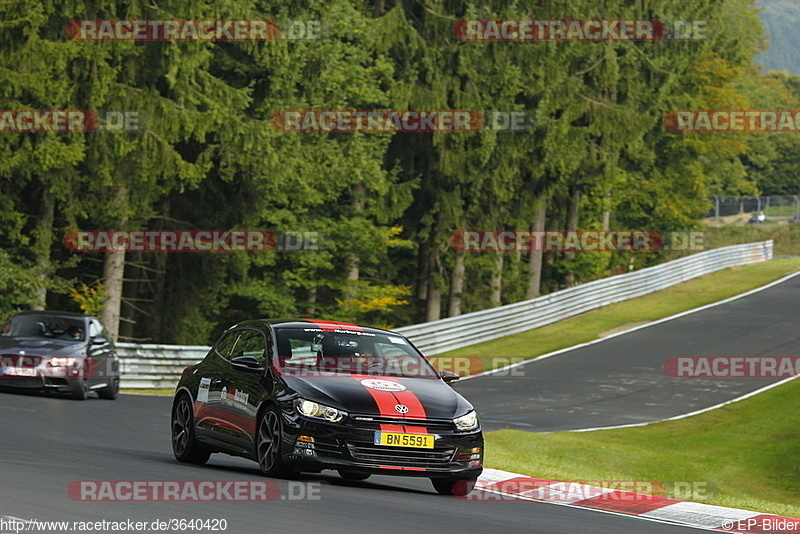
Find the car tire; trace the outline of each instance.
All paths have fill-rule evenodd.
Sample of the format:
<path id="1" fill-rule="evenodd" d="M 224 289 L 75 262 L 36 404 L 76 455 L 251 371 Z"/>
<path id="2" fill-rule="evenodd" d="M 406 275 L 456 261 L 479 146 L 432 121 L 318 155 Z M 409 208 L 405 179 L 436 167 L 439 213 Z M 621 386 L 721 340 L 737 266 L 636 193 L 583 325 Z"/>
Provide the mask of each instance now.
<path id="1" fill-rule="evenodd" d="M 346 480 L 357 481 L 362 481 L 367 479 L 372 475 L 368 473 L 353 472 L 353 471 L 338 470 L 340 477 Z"/>
<path id="2" fill-rule="evenodd" d="M 464 496 L 470 493 L 474 488 L 477 479 L 460 479 L 436 478 L 431 480 L 433 486 L 438 493 L 444 495 Z"/>
<path id="3" fill-rule="evenodd" d="M 112 377 L 112 383 L 103 388 L 98 390 L 98 394 L 101 399 L 112 400 L 116 399 L 119 392 L 120 384 L 120 377 Z"/>
<path id="4" fill-rule="evenodd" d="M 75 400 L 86 400 L 88 396 L 89 388 L 87 383 L 85 379 L 81 379 L 73 384 L 71 391 L 70 397 Z"/>
<path id="5" fill-rule="evenodd" d="M 255 446 L 256 459 L 262 474 L 271 477 L 286 477 L 292 474 L 292 470 L 286 465 L 282 455 L 283 425 L 281 413 L 277 407 L 269 405 L 258 418 Z"/>
<path id="6" fill-rule="evenodd" d="M 183 392 L 177 399 L 173 406 L 171 420 L 171 438 L 174 456 L 178 461 L 188 463 L 201 465 L 207 462 L 210 456 L 211 452 L 196 440 L 195 434 L 192 402 L 189 396 Z"/>

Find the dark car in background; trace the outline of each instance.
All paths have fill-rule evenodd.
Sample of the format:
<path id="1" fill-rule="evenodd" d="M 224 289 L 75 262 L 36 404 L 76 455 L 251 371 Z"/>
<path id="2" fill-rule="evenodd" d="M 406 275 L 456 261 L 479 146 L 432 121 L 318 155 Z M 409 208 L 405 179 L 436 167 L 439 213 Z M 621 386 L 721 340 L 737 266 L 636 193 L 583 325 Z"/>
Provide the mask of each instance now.
<path id="1" fill-rule="evenodd" d="M 66 312 L 40 311 L 19 312 L 9 318 L 0 329 L 0 388 L 5 389 L 65 393 L 75 399 L 84 400 L 90 391 L 96 391 L 100 398 L 113 400 L 117 397 L 120 381 L 119 360 L 110 336 L 100 320 L 95 317 Z"/>
<path id="2" fill-rule="evenodd" d="M 453 373 L 436 371 L 419 351 L 401 334 L 343 323 L 296 320 L 258 320 L 243 322 L 225 331 L 202 362 L 185 369 L 176 390 L 171 416 L 173 453 L 179 461 L 202 464 L 214 453 L 226 453 L 255 460 L 266 476 L 281 476 L 295 472 L 318 472 L 326 469 L 337 470 L 344 479 L 363 480 L 374 474 L 429 477 L 438 493 L 462 495 L 470 492 L 482 470 L 484 444 L 478 418 L 472 405 L 446 383 L 459 377 Z"/>

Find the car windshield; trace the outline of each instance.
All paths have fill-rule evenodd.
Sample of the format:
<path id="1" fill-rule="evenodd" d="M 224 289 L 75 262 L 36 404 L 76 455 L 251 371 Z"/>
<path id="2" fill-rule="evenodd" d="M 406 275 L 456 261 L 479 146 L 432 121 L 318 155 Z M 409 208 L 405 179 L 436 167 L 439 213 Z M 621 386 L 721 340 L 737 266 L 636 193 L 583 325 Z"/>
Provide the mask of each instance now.
<path id="1" fill-rule="evenodd" d="M 85 340 L 85 332 L 83 320 L 76 318 L 41 315 L 26 315 L 11 317 L 0 330 L 0 336 L 23 338 L 36 338 L 55 339 L 66 341 L 80 342 Z"/>
<path id="2" fill-rule="evenodd" d="M 279 370 L 287 374 L 314 375 L 345 375 L 358 374 L 378 376 L 437 378 L 437 374 L 429 362 L 400 335 L 384 334 L 345 329 L 328 329 L 310 327 L 306 328 L 282 328 L 276 329 L 278 356 L 275 363 Z"/>

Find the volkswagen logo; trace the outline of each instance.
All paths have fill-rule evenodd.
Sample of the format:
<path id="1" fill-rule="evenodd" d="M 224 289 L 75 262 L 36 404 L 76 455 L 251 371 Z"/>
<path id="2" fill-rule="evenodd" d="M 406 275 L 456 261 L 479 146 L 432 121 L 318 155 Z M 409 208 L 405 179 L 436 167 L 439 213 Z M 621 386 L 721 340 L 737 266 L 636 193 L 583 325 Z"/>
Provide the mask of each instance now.
<path id="1" fill-rule="evenodd" d="M 402 414 L 403 414 L 407 413 L 410 409 L 406 406 L 407 405 L 399 404 L 394 407 L 396 411 Z"/>

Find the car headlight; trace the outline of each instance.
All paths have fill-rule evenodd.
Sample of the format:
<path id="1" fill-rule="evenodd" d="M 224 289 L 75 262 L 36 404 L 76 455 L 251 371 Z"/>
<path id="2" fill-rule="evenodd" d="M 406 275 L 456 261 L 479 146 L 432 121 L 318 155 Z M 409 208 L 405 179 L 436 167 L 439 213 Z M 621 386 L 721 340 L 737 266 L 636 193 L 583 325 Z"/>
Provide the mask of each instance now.
<path id="1" fill-rule="evenodd" d="M 76 362 L 77 358 L 65 357 L 51 357 L 48 362 L 49 365 L 53 367 L 72 367 Z"/>
<path id="2" fill-rule="evenodd" d="M 475 411 L 473 410 L 462 416 L 455 418 L 453 421 L 457 431 L 469 431 L 477 429 L 479 425 L 478 417 Z"/>
<path id="3" fill-rule="evenodd" d="M 297 399 L 296 406 L 299 413 L 308 417 L 322 419 L 331 422 L 339 422 L 347 416 L 347 412 L 308 400 L 302 399 Z"/>

